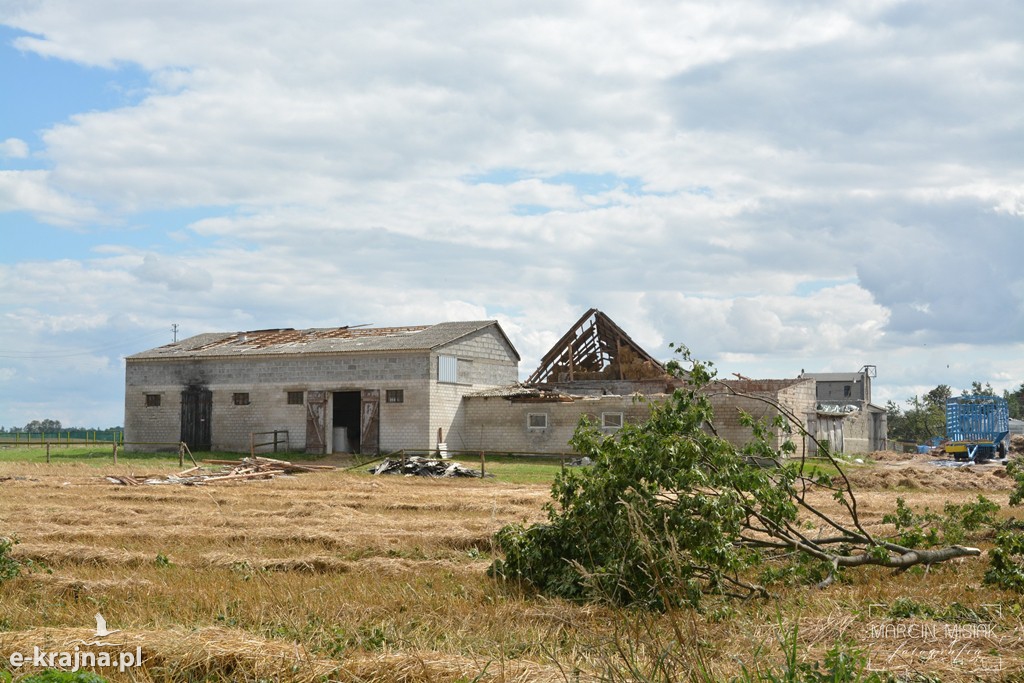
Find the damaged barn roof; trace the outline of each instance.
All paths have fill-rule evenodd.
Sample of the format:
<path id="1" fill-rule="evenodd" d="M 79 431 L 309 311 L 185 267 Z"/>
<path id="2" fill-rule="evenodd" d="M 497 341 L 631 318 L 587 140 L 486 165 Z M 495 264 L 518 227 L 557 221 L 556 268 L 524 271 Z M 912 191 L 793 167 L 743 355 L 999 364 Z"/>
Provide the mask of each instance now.
<path id="1" fill-rule="evenodd" d="M 236 356 L 312 354 L 358 352 L 403 351 L 428 351 L 448 344 L 493 325 L 498 331 L 517 359 L 519 355 L 496 320 L 449 322 L 426 326 L 378 327 L 352 326 L 332 328 L 313 328 L 301 330 L 287 328 L 199 334 L 180 341 L 129 356 L 127 360 L 149 360 Z"/>
<path id="2" fill-rule="evenodd" d="M 574 397 L 559 390 L 539 387 L 521 383 L 516 383 L 509 385 L 489 388 L 468 394 L 469 397 L 482 398 L 504 398 L 514 402 L 525 401 L 548 401 L 569 402 L 573 401 Z"/>
<path id="3" fill-rule="evenodd" d="M 527 383 L 537 383 L 582 380 L 662 378 L 666 376 L 665 368 L 604 313 L 595 308 L 590 308 L 542 359 L 540 365 L 528 379 Z"/>

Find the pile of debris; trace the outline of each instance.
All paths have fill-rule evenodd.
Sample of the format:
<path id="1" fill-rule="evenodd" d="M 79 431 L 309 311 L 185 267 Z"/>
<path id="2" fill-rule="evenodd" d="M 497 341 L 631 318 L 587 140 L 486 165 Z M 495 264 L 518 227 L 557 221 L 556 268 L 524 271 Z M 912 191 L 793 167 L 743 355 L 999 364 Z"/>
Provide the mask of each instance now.
<path id="1" fill-rule="evenodd" d="M 221 466 L 215 469 L 207 469 L 200 465 L 175 474 L 161 475 L 109 475 L 105 478 L 111 483 L 129 486 L 178 484 L 190 486 L 227 481 L 239 481 L 272 479 L 278 476 L 332 470 L 336 468 L 328 465 L 300 465 L 285 461 L 256 456 L 245 458 L 239 461 L 229 460 L 203 460 L 204 463 Z"/>
<path id="2" fill-rule="evenodd" d="M 419 456 L 409 456 L 403 459 L 387 459 L 368 470 L 372 474 L 399 474 L 407 476 L 440 477 L 479 477 L 483 476 L 480 471 L 468 468 L 456 462 L 430 459 Z"/>

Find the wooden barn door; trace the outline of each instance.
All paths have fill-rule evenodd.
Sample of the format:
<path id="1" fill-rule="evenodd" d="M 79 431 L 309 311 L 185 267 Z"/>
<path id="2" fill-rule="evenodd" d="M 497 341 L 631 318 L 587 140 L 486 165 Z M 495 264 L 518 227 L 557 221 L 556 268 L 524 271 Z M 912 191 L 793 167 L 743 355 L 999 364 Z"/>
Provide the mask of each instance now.
<path id="1" fill-rule="evenodd" d="M 326 421 L 328 397 L 326 391 L 307 391 L 306 453 L 317 454 L 326 454 Z"/>
<path id="2" fill-rule="evenodd" d="M 206 388 L 190 387 L 181 393 L 181 425 L 180 440 L 186 443 L 189 449 L 194 452 L 211 450 L 212 440 L 211 435 L 212 413 L 212 392 Z"/>
<path id="3" fill-rule="evenodd" d="M 360 454 L 371 454 L 375 455 L 379 454 L 380 401 L 380 390 L 361 390 Z"/>

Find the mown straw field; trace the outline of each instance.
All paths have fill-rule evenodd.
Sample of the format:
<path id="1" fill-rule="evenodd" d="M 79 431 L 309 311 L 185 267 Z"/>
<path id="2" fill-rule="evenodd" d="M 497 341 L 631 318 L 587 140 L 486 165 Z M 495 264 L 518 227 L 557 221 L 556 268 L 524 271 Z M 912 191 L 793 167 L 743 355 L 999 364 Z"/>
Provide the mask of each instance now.
<path id="1" fill-rule="evenodd" d="M 94 615 L 101 612 L 114 633 L 96 647 L 143 652 L 143 665 L 123 671 L 96 670 L 114 680 L 167 681 L 227 680 L 489 681 L 563 681 L 655 677 L 659 661 L 726 679 L 746 668 L 775 666 L 782 660 L 781 641 L 796 633 L 800 658 L 816 660 L 838 641 L 865 652 L 873 668 L 929 674 L 945 680 L 1003 680 L 1024 667 L 1022 613 L 1013 595 L 982 586 L 985 557 L 897 574 L 871 569 L 847 572 L 844 579 L 823 592 L 798 585 L 781 589 L 775 600 L 740 603 L 710 601 L 706 611 L 653 616 L 601 606 L 572 604 L 529 595 L 495 584 L 485 573 L 495 552 L 491 534 L 507 522 L 542 521 L 548 486 L 487 480 L 429 480 L 338 472 L 196 487 L 111 485 L 101 475 L 114 468 L 83 464 L 0 463 L 0 535 L 18 538 L 12 553 L 28 567 L 18 578 L 0 584 L 0 671 L 11 652 L 64 651 L 95 642 Z M 877 528 L 898 494 L 916 508 L 972 500 L 979 491 L 967 485 L 944 490 L 864 491 L 865 521 Z M 117 472 L 160 469 L 159 465 L 118 465 Z M 1005 507 L 1006 490 L 985 493 Z"/>

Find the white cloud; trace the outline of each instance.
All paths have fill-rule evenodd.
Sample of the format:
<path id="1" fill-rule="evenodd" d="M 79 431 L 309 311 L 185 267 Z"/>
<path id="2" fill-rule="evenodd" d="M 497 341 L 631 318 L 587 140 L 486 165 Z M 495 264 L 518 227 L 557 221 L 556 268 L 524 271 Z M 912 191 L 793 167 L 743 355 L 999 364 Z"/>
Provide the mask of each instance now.
<path id="1" fill-rule="evenodd" d="M 88 204 L 77 200 L 54 188 L 50 181 L 50 171 L 0 171 L 0 212 L 24 211 L 32 214 L 42 221 L 56 225 L 65 226 L 79 225 L 95 219 L 99 216 L 99 212 Z"/>
<path id="2" fill-rule="evenodd" d="M 29 153 L 29 148 L 26 142 L 17 138 L 8 138 L 0 142 L 0 157 L 6 157 L 12 159 L 22 159 L 28 157 Z"/>
<path id="3" fill-rule="evenodd" d="M 169 290 L 190 292 L 207 291 L 211 289 L 213 280 L 212 275 L 205 269 L 196 267 L 187 263 L 173 262 L 162 259 L 154 254 L 146 254 L 143 259 L 143 263 L 132 271 L 141 283 L 150 284 L 155 283 L 165 285 Z"/>

